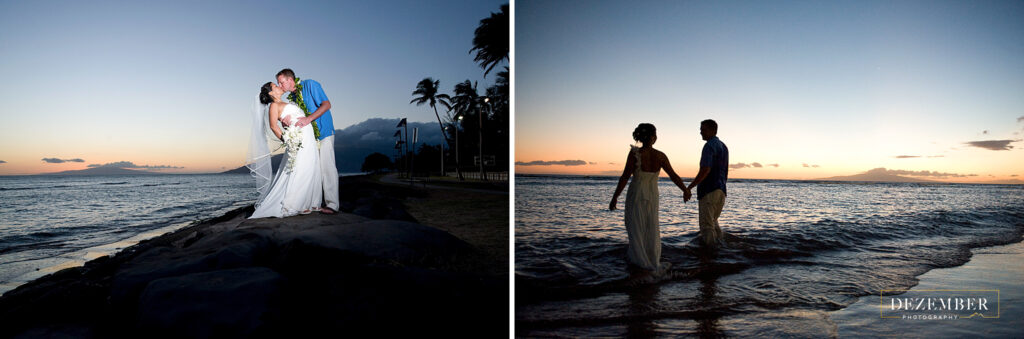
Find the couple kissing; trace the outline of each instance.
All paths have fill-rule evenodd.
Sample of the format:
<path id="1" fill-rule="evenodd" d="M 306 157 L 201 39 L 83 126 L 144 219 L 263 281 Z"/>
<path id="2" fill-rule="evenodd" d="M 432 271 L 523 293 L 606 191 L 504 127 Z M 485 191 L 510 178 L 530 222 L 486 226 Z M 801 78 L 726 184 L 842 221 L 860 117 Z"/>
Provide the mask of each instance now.
<path id="1" fill-rule="evenodd" d="M 334 140 L 334 126 L 330 110 L 331 104 L 319 83 L 311 79 L 299 80 L 291 69 L 284 69 L 276 74 L 277 83 L 267 82 L 261 86 L 257 104 L 253 108 L 253 125 L 246 165 L 257 180 L 257 189 L 259 193 L 254 212 L 249 218 L 286 217 L 318 211 L 325 214 L 334 214 L 339 207 L 338 175 L 333 148 Z M 272 152 L 285 148 L 285 154 L 273 178 L 271 160 Z"/>

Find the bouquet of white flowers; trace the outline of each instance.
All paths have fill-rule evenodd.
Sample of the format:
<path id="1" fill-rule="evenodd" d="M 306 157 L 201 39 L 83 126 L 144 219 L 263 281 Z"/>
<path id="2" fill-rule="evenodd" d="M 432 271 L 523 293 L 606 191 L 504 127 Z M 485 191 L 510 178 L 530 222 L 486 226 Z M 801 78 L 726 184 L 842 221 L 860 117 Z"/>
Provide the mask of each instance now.
<path id="1" fill-rule="evenodd" d="M 293 126 L 285 129 L 285 130 L 282 136 L 283 137 L 289 159 L 287 166 L 287 173 L 291 174 L 295 162 L 298 150 L 302 147 L 302 137 L 301 128 L 296 128 Z"/>

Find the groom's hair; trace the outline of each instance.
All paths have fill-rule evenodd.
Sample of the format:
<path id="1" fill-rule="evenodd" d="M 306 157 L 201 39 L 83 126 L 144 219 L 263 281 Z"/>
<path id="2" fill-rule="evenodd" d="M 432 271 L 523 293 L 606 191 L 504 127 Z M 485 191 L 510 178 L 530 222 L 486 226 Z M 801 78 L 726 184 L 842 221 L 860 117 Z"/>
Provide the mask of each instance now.
<path id="1" fill-rule="evenodd" d="M 717 123 L 713 120 L 712 119 L 708 119 L 701 122 L 701 125 L 705 125 L 709 127 L 711 131 L 717 133 L 718 127 Z"/>
<path id="2" fill-rule="evenodd" d="M 295 75 L 293 71 L 288 68 L 284 68 L 286 69 L 283 69 L 277 73 L 276 77 L 279 77 L 283 75 L 288 78 L 295 79 Z"/>

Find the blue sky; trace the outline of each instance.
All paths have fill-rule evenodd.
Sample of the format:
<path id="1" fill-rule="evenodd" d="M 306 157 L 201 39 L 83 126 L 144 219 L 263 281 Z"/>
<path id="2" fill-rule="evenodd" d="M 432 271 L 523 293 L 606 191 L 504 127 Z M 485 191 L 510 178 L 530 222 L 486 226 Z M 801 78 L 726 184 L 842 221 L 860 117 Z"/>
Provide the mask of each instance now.
<path id="1" fill-rule="evenodd" d="M 1024 112 L 1024 1 L 769 1 L 639 1 L 524 1 L 516 3 L 516 162 L 581 159 L 589 164 L 581 166 L 516 166 L 517 172 L 620 173 L 632 130 L 639 122 L 653 122 L 659 129 L 658 147 L 686 166 L 684 173 L 692 176 L 702 142 L 697 133 L 699 120 L 715 118 L 721 126 L 720 137 L 730 146 L 733 163 L 780 163 L 779 167 L 739 170 L 739 177 L 812 178 L 859 173 L 878 167 L 917 171 L 926 170 L 1004 178 L 1024 172 L 1019 141 L 1009 143 L 1017 148 L 997 151 L 968 146 L 971 141 L 1024 139 L 1019 119 Z M 916 155 L 920 158 L 896 158 L 901 155 Z"/>
<path id="2" fill-rule="evenodd" d="M 213 171 L 240 166 L 246 150 L 249 108 L 262 83 L 273 80 L 275 72 L 288 66 L 300 77 L 320 81 L 331 100 L 337 130 L 373 117 L 390 118 L 408 117 L 412 121 L 436 121 L 430 107 L 409 105 L 416 83 L 427 76 L 441 80 L 442 91 L 450 92 L 455 83 L 470 79 L 484 88 L 494 83 L 494 74 L 483 79 L 483 71 L 469 54 L 473 33 L 480 21 L 508 1 L 321 1 L 209 1 L 139 2 L 1 1 L 0 14 L 0 102 L 6 103 L 0 112 L 5 121 L 0 127 L 0 174 L 19 174 L 83 168 L 88 164 L 128 161 L 138 164 L 180 166 L 186 171 Z M 85 163 L 48 164 L 39 159 L 48 158 L 83 158 Z"/>

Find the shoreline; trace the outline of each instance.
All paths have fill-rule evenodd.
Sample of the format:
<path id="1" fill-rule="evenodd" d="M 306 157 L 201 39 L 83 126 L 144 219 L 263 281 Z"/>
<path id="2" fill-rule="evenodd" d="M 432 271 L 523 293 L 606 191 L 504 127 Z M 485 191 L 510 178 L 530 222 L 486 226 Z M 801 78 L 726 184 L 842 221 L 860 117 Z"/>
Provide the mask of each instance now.
<path id="1" fill-rule="evenodd" d="M 763 309 L 757 312 L 735 314 L 722 317 L 707 311 L 694 311 L 683 318 L 666 317 L 653 320 L 647 319 L 624 323 L 612 322 L 595 325 L 582 321 L 576 324 L 521 326 L 516 329 L 516 337 L 554 336 L 621 336 L 628 333 L 644 336 L 701 336 L 750 337 L 885 337 L 906 336 L 909 332 L 914 337 L 1018 337 L 1024 326 L 1024 287 L 1024 236 L 1011 244 L 972 248 L 972 257 L 962 265 L 932 269 L 917 276 L 918 283 L 906 290 L 913 291 L 926 290 L 999 289 L 999 300 L 989 302 L 998 305 L 999 318 L 965 317 L 954 320 L 884 319 L 880 317 L 879 294 L 863 296 L 847 306 L 837 310 L 791 308 L 782 310 Z M 650 284 L 647 290 L 660 291 L 662 287 Z M 640 293 L 641 289 L 627 293 Z"/>
<path id="2" fill-rule="evenodd" d="M 113 255 L 104 256 L 37 278 L 0 296 L 0 314 L 10 326 L 0 327 L 0 337 L 103 337 L 166 336 L 177 337 L 310 335 L 324 333 L 405 335 L 427 333 L 463 334 L 508 333 L 508 279 L 480 269 L 491 264 L 479 249 L 443 230 L 412 221 L 399 202 L 409 190 L 381 187 L 366 179 L 344 180 L 344 185 L 374 192 L 358 201 L 347 201 L 352 211 L 327 215 L 316 213 L 286 218 L 246 219 L 253 206 L 240 207 L 226 213 L 129 246 Z"/>
<path id="3" fill-rule="evenodd" d="M 880 315 L 879 295 L 861 296 L 856 302 L 840 310 L 829 312 L 830 321 L 834 323 L 839 336 L 890 336 L 908 333 L 914 333 L 922 337 L 971 336 L 1008 337 L 1019 335 L 1024 327 L 1024 317 L 1019 317 L 1024 309 L 1024 237 L 1011 244 L 975 248 L 971 249 L 972 256 L 966 263 L 958 266 L 932 269 L 916 277 L 919 283 L 908 289 L 908 292 L 928 291 L 983 290 L 998 290 L 998 318 L 973 317 L 943 320 L 883 319 Z"/>
<path id="4" fill-rule="evenodd" d="M 66 253 L 52 257 L 29 260 L 25 262 L 43 262 L 47 264 L 12 278 L 8 281 L 0 285 L 0 298 L 6 293 L 35 280 L 60 271 L 64 269 L 82 267 L 91 261 L 105 257 L 111 257 L 142 243 L 177 232 L 184 229 L 212 222 L 229 219 L 250 208 L 254 205 L 250 204 L 245 206 L 232 209 L 220 215 L 194 221 L 172 224 L 139 233 L 133 236 L 120 240 Z"/>
<path id="5" fill-rule="evenodd" d="M 13 277 L 5 282 L 0 282 L 0 296 L 27 283 L 64 269 L 80 267 L 93 260 L 101 258 L 114 256 L 122 251 L 140 243 L 173 233 L 185 228 L 225 218 L 229 219 L 241 211 L 252 208 L 252 203 L 243 206 L 230 209 L 220 214 L 197 220 L 170 224 L 136 234 L 127 238 L 65 253 L 56 256 L 23 261 L 24 265 L 34 269 Z M 157 173 L 165 175 L 241 175 L 250 176 L 246 173 Z M 339 173 L 340 177 L 355 178 L 369 176 L 367 173 Z M 101 176 L 120 177 L 125 175 L 92 175 Z M 38 175 L 59 176 L 52 174 L 33 174 Z M 41 265 L 33 265 L 29 263 L 44 263 Z M 75 175 L 59 175 L 64 176 L 78 177 Z M 238 206 L 238 202 L 232 205 Z"/>

